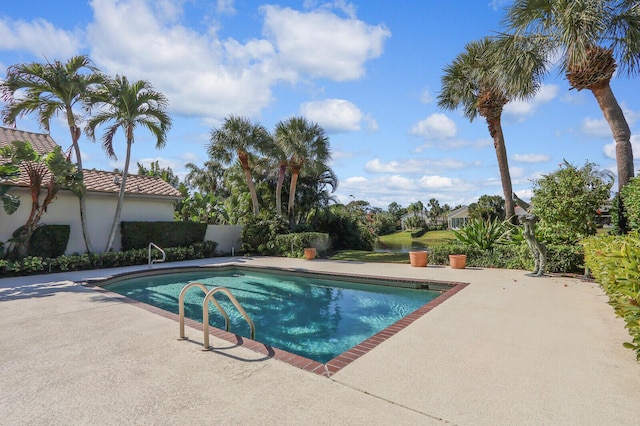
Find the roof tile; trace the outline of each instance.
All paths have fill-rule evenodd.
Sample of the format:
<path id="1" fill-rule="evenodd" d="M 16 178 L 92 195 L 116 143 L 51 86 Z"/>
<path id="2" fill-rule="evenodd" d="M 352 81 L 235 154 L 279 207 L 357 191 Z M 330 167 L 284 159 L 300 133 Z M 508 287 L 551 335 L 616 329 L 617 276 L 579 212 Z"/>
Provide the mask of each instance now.
<path id="1" fill-rule="evenodd" d="M 179 191 L 159 177 L 128 174 L 125 194 L 158 197 L 183 198 Z M 89 192 L 108 193 L 118 194 L 123 173 L 84 169 L 83 173 L 85 186 Z M 35 150 L 40 153 L 51 152 L 57 145 L 50 135 L 28 132 L 0 127 L 0 147 L 8 145 L 15 140 L 25 140 L 30 142 Z M 29 186 L 26 173 L 22 173 L 17 181 L 11 181 L 11 185 L 22 186 Z M 1 183 L 9 182 L 5 180 Z"/>

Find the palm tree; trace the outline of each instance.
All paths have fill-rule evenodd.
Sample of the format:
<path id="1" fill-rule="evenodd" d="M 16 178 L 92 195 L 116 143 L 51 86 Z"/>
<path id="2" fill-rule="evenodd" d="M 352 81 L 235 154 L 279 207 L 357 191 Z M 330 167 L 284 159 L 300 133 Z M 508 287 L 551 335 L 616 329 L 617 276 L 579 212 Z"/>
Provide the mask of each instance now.
<path id="1" fill-rule="evenodd" d="M 117 158 L 113 146 L 113 139 L 118 129 L 122 128 L 126 138 L 126 151 L 125 162 L 115 215 L 105 251 L 111 251 L 119 222 L 123 203 L 135 129 L 139 126 L 144 127 L 152 133 L 156 140 L 156 149 L 162 148 L 166 143 L 167 133 L 171 127 L 171 119 L 167 113 L 168 100 L 162 93 L 155 91 L 149 82 L 141 80 L 130 83 L 126 77 L 117 75 L 114 79 L 107 79 L 103 87 L 92 94 L 92 107 L 97 107 L 98 111 L 88 122 L 86 129 L 88 136 L 95 140 L 95 131 L 98 126 L 108 124 L 101 139 L 103 148 L 110 157 Z"/>
<path id="2" fill-rule="evenodd" d="M 271 138 L 265 127 L 259 124 L 250 122 L 248 118 L 230 115 L 225 121 L 222 127 L 218 129 L 214 129 L 211 134 L 211 143 L 208 149 L 208 154 L 214 159 L 229 165 L 236 156 L 239 161 L 246 178 L 253 206 L 253 213 L 256 217 L 259 213 L 259 206 L 258 199 L 252 177 L 250 161 L 254 155 L 264 152 L 272 145 Z"/>
<path id="3" fill-rule="evenodd" d="M 0 83 L 0 90 L 6 104 L 2 112 L 3 123 L 14 126 L 16 118 L 31 113 L 37 114 L 39 126 L 49 133 L 51 119 L 59 113 L 64 114 L 70 131 L 77 167 L 81 175 L 83 170 L 81 151 L 78 143 L 81 133 L 74 107 L 85 103 L 87 93 L 93 87 L 102 83 L 102 78 L 87 56 L 82 55 L 73 57 L 65 63 L 58 61 L 44 64 L 34 63 L 14 65 L 8 68 L 5 80 Z M 74 192 L 79 198 L 80 215 L 82 231 L 87 253 L 92 251 L 88 232 L 84 194 L 85 190 L 83 186 Z"/>
<path id="4" fill-rule="evenodd" d="M 192 163 L 188 163 L 184 166 L 190 171 L 185 177 L 185 183 L 189 186 L 195 188 L 203 194 L 218 194 L 222 188 L 224 174 L 225 170 L 219 162 L 208 160 L 210 161 L 205 161 L 203 169 Z"/>
<path id="5" fill-rule="evenodd" d="M 508 10 L 506 25 L 518 33 L 547 39 L 554 53 L 561 52 L 561 69 L 565 74 L 572 88 L 579 90 L 588 89 L 593 93 L 611 129 L 616 145 L 616 157 L 618 177 L 618 191 L 622 189 L 634 175 L 632 147 L 630 141 L 631 133 L 627 122 L 610 86 L 610 81 L 617 67 L 627 76 L 636 76 L 640 68 L 640 8 L 637 1 L 627 0 L 516 0 Z M 621 213 L 619 226 L 622 231 L 626 231 L 626 221 Z"/>
<path id="6" fill-rule="evenodd" d="M 289 219 L 293 220 L 297 181 L 303 167 L 307 164 L 313 168 L 323 168 L 319 164 L 326 165 L 330 159 L 330 145 L 324 131 L 318 124 L 308 122 L 304 117 L 295 117 L 277 123 L 275 133 L 275 142 L 282 153 L 281 158 L 286 159 L 286 163 L 291 171 L 291 179 L 289 196 L 288 211 Z M 276 199 L 279 200 L 282 187 L 283 174 L 280 173 L 276 190 Z M 280 164 L 280 170 L 282 170 L 283 160 Z"/>
<path id="7" fill-rule="evenodd" d="M 489 131 L 494 143 L 504 196 L 506 203 L 506 216 L 513 221 L 515 217 L 515 208 L 507 155 L 501 120 L 503 108 L 510 100 L 518 98 L 524 99 L 533 95 L 539 87 L 539 76 L 547 66 L 540 46 L 533 41 L 514 36 L 510 37 L 505 36 L 500 40 L 488 37 L 466 44 L 464 52 L 459 54 L 452 63 L 445 67 L 442 79 L 442 90 L 438 97 L 438 105 L 444 109 L 453 110 L 462 105 L 465 117 L 472 121 L 479 115 L 485 118 Z M 506 67 L 501 58 L 506 54 L 512 55 L 511 68 Z"/>

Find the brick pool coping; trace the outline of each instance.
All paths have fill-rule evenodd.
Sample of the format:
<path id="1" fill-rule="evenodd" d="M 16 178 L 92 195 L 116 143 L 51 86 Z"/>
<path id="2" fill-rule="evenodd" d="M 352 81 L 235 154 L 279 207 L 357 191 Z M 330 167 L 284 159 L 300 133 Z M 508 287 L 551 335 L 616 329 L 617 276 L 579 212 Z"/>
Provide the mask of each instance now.
<path id="1" fill-rule="evenodd" d="M 367 353 L 417 320 L 465 288 L 469 283 L 438 281 L 429 281 L 436 285 L 442 285 L 450 288 L 444 291 L 438 296 L 418 309 L 329 361 L 325 364 L 265 344 L 212 326 L 209 327 L 210 335 L 235 345 L 240 346 L 264 355 L 268 358 L 278 360 L 300 369 L 326 377 L 330 377 L 351 363 Z M 99 286 L 91 287 L 96 290 L 108 293 L 111 298 L 137 307 L 179 323 L 179 315 L 143 302 L 138 301 L 111 291 Z M 185 325 L 202 332 L 204 327 L 202 323 L 185 317 Z"/>

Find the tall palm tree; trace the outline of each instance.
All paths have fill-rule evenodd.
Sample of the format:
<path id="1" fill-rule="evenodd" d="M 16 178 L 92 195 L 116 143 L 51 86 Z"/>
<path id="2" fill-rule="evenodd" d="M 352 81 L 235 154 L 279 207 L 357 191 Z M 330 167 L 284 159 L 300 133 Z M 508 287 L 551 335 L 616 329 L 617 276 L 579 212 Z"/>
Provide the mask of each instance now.
<path id="1" fill-rule="evenodd" d="M 518 98 L 524 99 L 533 95 L 539 87 L 539 77 L 546 67 L 546 63 L 539 46 L 532 41 L 515 37 L 505 37 L 499 40 L 487 37 L 467 44 L 464 51 L 457 56 L 452 63 L 445 66 L 441 92 L 438 97 L 438 105 L 444 109 L 453 110 L 462 106 L 465 117 L 472 121 L 479 115 L 485 119 L 494 144 L 505 201 L 506 216 L 513 221 L 515 217 L 515 207 L 505 142 L 501 122 L 502 109 L 510 100 Z M 513 55 L 513 61 L 508 69 L 500 59 L 505 53 Z"/>
<path id="2" fill-rule="evenodd" d="M 230 164 L 236 156 L 240 164 L 245 175 L 251 197 L 253 208 L 253 213 L 256 217 L 259 213 L 259 203 L 252 177 L 251 164 L 252 157 L 265 151 L 272 145 L 271 136 L 264 126 L 256 123 L 251 123 L 248 118 L 232 115 L 230 115 L 225 121 L 222 127 L 214 129 L 211 134 L 211 143 L 208 148 L 208 153 L 213 159 L 218 160 L 226 164 Z"/>
<path id="3" fill-rule="evenodd" d="M 102 83 L 102 78 L 95 67 L 87 56 L 81 55 L 70 58 L 66 63 L 60 61 L 48 62 L 44 64 L 37 63 L 21 64 L 14 65 L 8 68 L 5 80 L 0 83 L 0 91 L 6 104 L 2 112 L 3 123 L 14 126 L 16 118 L 31 113 L 36 113 L 41 128 L 49 132 L 51 119 L 59 113 L 64 114 L 70 133 L 77 166 L 80 173 L 83 171 L 81 151 L 78 143 L 81 133 L 74 107 L 84 105 L 87 93 L 90 89 Z M 78 196 L 82 231 L 87 253 L 92 251 L 87 225 L 84 187 L 80 186 L 74 193 Z"/>
<path id="4" fill-rule="evenodd" d="M 105 251 L 111 251 L 119 222 L 123 204 L 132 146 L 134 142 L 134 132 L 137 126 L 143 127 L 150 131 L 156 140 L 156 150 L 165 146 L 167 134 L 171 126 L 171 119 L 167 112 L 168 100 L 162 93 L 155 91 L 149 82 L 142 80 L 130 83 L 126 77 L 117 75 L 115 78 L 106 80 L 103 88 L 92 94 L 92 106 L 99 110 L 88 122 L 86 129 L 88 136 L 95 140 L 95 132 L 97 127 L 107 125 L 104 133 L 101 138 L 103 148 L 110 157 L 116 158 L 113 143 L 114 137 L 118 129 L 122 128 L 126 138 L 126 155 L 115 215 Z"/>
<path id="5" fill-rule="evenodd" d="M 207 160 L 202 169 L 193 163 L 188 163 L 184 166 L 190 171 L 185 177 L 185 183 L 189 186 L 195 188 L 203 194 L 217 194 L 222 187 L 224 173 L 225 171 L 221 164 L 217 161 Z"/>
<path id="6" fill-rule="evenodd" d="M 326 165 L 330 159 L 330 145 L 323 129 L 318 124 L 309 122 L 303 117 L 293 117 L 287 120 L 277 123 L 275 133 L 275 142 L 282 153 L 282 159 L 286 158 L 286 163 L 291 171 L 291 179 L 289 196 L 288 211 L 289 219 L 293 220 L 297 181 L 303 167 L 307 164 L 314 168 L 323 168 L 319 164 Z M 279 199 L 282 186 L 281 180 L 285 177 L 280 173 L 276 193 L 276 199 Z M 283 162 L 279 165 L 281 171 Z"/>
<path id="7" fill-rule="evenodd" d="M 630 141 L 631 133 L 623 112 L 618 103 L 610 86 L 611 79 L 616 69 L 629 76 L 636 76 L 640 68 L 640 8 L 637 1 L 629 0 L 516 0 L 508 10 L 506 24 L 517 33 L 546 38 L 554 52 L 561 52 L 561 69 L 565 74 L 571 87 L 579 90 L 588 89 L 593 93 L 611 129 L 616 145 L 616 156 L 619 192 L 634 175 L 632 147 Z M 623 213 L 621 216 L 621 230 L 625 231 L 626 225 Z"/>

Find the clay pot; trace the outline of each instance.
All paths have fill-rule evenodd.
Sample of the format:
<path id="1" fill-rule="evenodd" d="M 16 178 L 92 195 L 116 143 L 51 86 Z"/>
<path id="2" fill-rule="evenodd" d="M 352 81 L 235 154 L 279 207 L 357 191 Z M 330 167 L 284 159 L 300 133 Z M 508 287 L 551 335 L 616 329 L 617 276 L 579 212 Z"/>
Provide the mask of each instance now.
<path id="1" fill-rule="evenodd" d="M 316 258 L 316 248 L 312 247 L 313 248 L 305 248 L 304 250 L 305 258 L 308 260 L 312 260 Z"/>
<path id="2" fill-rule="evenodd" d="M 410 262 L 411 266 L 416 267 L 426 267 L 428 262 L 428 252 L 426 251 L 410 251 L 409 254 Z"/>
<path id="3" fill-rule="evenodd" d="M 449 254 L 450 265 L 452 269 L 464 269 L 466 266 L 466 255 L 464 254 L 451 254 L 450 256 Z"/>

